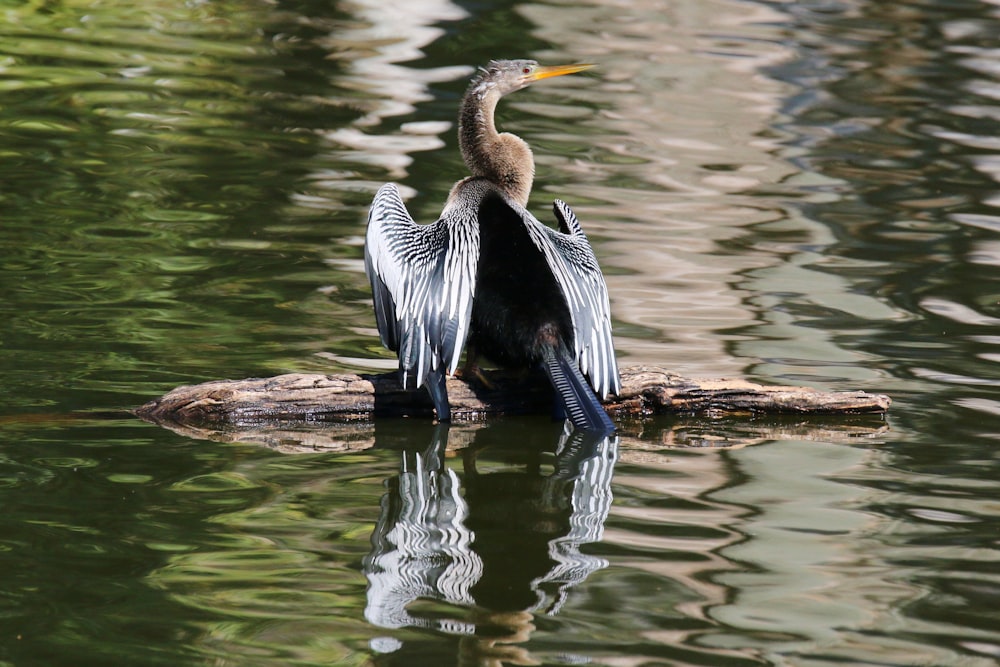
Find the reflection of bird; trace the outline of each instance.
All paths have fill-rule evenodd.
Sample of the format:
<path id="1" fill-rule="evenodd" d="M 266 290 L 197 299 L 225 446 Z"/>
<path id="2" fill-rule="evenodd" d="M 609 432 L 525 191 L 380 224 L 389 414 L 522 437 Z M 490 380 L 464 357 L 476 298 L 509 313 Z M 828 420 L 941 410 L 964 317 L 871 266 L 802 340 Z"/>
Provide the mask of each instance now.
<path id="1" fill-rule="evenodd" d="M 581 552 L 581 546 L 600 543 L 613 498 L 611 485 L 619 447 L 618 436 L 565 427 L 556 446 L 551 475 L 544 475 L 539 465 L 542 456 L 553 451 L 550 446 L 531 447 L 553 434 L 537 430 L 525 438 L 515 427 L 480 429 L 471 444 L 461 450 L 462 476 L 445 462 L 450 426 L 435 425 L 430 445 L 425 451 L 403 450 L 398 474 L 387 480 L 379 517 L 371 536 L 372 551 L 361 560 L 368 585 L 365 618 L 383 628 L 425 627 L 448 633 L 497 639 L 491 625 L 508 625 L 499 618 L 518 619 L 520 612 L 558 613 L 572 590 L 609 563 L 606 558 Z M 471 619 L 465 614 L 447 614 L 439 607 L 421 609 L 412 604 L 420 598 L 476 610 Z M 481 454 L 498 446 L 505 469 L 497 470 L 491 465 L 476 467 Z M 517 434 L 519 453 L 526 459 L 523 471 L 510 468 L 512 452 L 505 449 Z M 387 445 L 389 439 L 376 434 L 376 444 Z"/>
<path id="2" fill-rule="evenodd" d="M 470 346 L 470 363 L 478 353 L 506 367 L 542 367 L 555 387 L 562 412 L 580 429 L 609 432 L 615 427 L 595 396 L 621 391 L 611 336 L 610 313 L 606 286 L 593 251 L 572 210 L 560 200 L 554 202 L 559 231 L 545 226 L 526 210 L 534 172 L 533 154 L 525 142 L 511 133 L 497 133 L 493 113 L 501 97 L 542 79 L 581 71 L 590 65 L 539 66 L 534 60 L 493 61 L 473 80 L 461 103 L 459 136 L 461 152 L 472 175 L 456 183 L 437 223 L 418 226 L 407 211 L 394 184 L 387 184 L 377 192 L 370 211 L 365 250 L 366 270 L 372 284 L 376 319 L 383 344 L 398 353 L 404 388 L 412 377 L 417 387 L 426 383 L 440 421 L 451 418 L 444 377 L 455 372 L 466 339 Z"/>
<path id="3" fill-rule="evenodd" d="M 400 474 L 388 483 L 389 490 L 381 502 L 381 514 L 372 535 L 372 552 L 362 560 L 369 584 L 365 617 L 380 627 L 394 628 L 410 626 L 435 627 L 442 630 L 461 633 L 469 631 L 462 622 L 421 617 L 407 610 L 407 605 L 419 598 L 441 599 L 455 605 L 475 605 L 469 589 L 482 577 L 483 562 L 470 546 L 474 536 L 465 526 L 468 510 L 457 474 L 444 463 L 449 427 L 437 425 L 429 449 L 423 453 L 403 451 Z"/>

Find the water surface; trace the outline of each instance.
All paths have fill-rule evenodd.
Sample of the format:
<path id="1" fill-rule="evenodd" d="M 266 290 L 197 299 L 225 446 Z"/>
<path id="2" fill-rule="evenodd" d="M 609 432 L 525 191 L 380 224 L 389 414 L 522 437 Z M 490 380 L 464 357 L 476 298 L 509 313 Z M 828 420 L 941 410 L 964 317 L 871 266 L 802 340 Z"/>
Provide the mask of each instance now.
<path id="1" fill-rule="evenodd" d="M 997 438 L 1000 433 L 1000 218 L 997 213 L 1000 11 L 992 2 L 592 2 L 384 3 L 33 4 L 5 9 L 0 36 L 0 427 L 0 662 L 12 665 L 614 664 L 699 665 L 992 665 L 1000 658 Z M 676 418 L 624 424 L 622 437 L 594 442 L 567 435 L 546 417 L 511 418 L 441 430 L 415 419 L 336 427 L 302 444 L 301 434 L 200 439 L 140 422 L 122 412 L 182 383 L 292 372 L 372 371 L 393 364 L 377 340 L 361 258 L 367 203 L 382 182 L 399 182 L 415 217 L 434 220 L 452 183 L 465 175 L 454 134 L 455 107 L 475 66 L 500 55 L 599 64 L 593 72 L 538 85 L 501 103 L 498 122 L 533 145 L 538 167 L 531 208 L 546 221 L 551 198 L 566 199 L 582 219 L 607 274 L 620 364 L 661 364 L 687 376 L 738 376 L 764 382 L 886 392 L 895 400 L 888 419 Z"/>

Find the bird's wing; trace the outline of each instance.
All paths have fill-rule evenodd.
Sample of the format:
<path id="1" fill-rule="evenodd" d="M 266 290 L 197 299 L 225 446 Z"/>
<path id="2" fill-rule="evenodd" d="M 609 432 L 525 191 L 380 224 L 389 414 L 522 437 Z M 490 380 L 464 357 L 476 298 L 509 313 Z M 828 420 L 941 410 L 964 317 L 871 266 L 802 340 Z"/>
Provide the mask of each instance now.
<path id="1" fill-rule="evenodd" d="M 421 386 L 431 371 L 455 372 L 469 329 L 478 260 L 478 226 L 446 211 L 437 222 L 427 225 L 418 225 L 408 213 L 395 184 L 386 184 L 379 189 L 371 206 L 365 244 L 365 268 L 372 286 L 376 320 L 383 344 L 398 353 L 404 388 L 409 377 L 415 373 L 416 387 Z"/>
<path id="2" fill-rule="evenodd" d="M 573 211 L 563 201 L 555 200 L 553 209 L 559 223 L 559 231 L 543 225 L 527 211 L 511 202 L 512 207 L 520 211 L 533 242 L 542 251 L 567 302 L 574 326 L 576 359 L 597 394 L 604 398 L 610 393 L 619 394 L 621 389 L 620 380 L 611 332 L 611 317 L 607 287 L 595 255 Z"/>

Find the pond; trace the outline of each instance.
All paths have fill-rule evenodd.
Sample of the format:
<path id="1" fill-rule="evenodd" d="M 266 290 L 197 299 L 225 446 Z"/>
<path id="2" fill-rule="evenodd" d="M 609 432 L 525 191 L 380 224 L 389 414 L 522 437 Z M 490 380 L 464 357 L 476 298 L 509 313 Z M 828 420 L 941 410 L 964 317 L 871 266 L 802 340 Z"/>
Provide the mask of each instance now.
<path id="1" fill-rule="evenodd" d="M 765 2 L 752 0 L 311 2 L 148 3 L 130 1 L 5 4 L 0 41 L 0 665 L 962 665 L 994 665 L 1000 657 L 1000 7 L 994 0 Z M 397 182 L 414 217 L 430 223 L 464 170 L 455 135 L 456 106 L 475 68 L 498 56 L 598 64 L 587 73 L 547 81 L 502 101 L 497 122 L 531 143 L 538 167 L 530 208 L 546 222 L 552 198 L 567 200 L 587 231 L 607 277 L 619 364 L 665 366 L 683 375 L 887 393 L 894 401 L 886 418 L 678 416 L 629 421 L 615 438 L 587 439 L 540 414 L 435 428 L 430 420 L 389 418 L 325 431 L 325 446 L 256 437 L 200 438 L 141 422 L 127 411 L 184 383 L 294 373 L 382 372 L 395 364 L 377 338 L 362 258 L 367 207 L 380 184 Z"/>

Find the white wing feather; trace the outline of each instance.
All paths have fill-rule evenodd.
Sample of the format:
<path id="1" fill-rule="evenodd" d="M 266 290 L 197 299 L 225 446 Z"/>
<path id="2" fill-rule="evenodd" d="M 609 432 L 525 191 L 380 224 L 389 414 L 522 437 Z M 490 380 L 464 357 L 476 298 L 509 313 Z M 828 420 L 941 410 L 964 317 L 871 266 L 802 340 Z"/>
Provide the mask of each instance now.
<path id="1" fill-rule="evenodd" d="M 365 248 L 365 267 L 372 286 L 377 325 L 384 346 L 398 352 L 404 388 L 414 372 L 416 387 L 422 386 L 430 370 L 444 369 L 449 375 L 456 370 L 469 329 L 478 260 L 478 227 L 467 220 L 449 217 L 446 210 L 437 222 L 420 226 L 410 216 L 395 185 L 387 184 L 379 189 L 370 208 Z"/>

